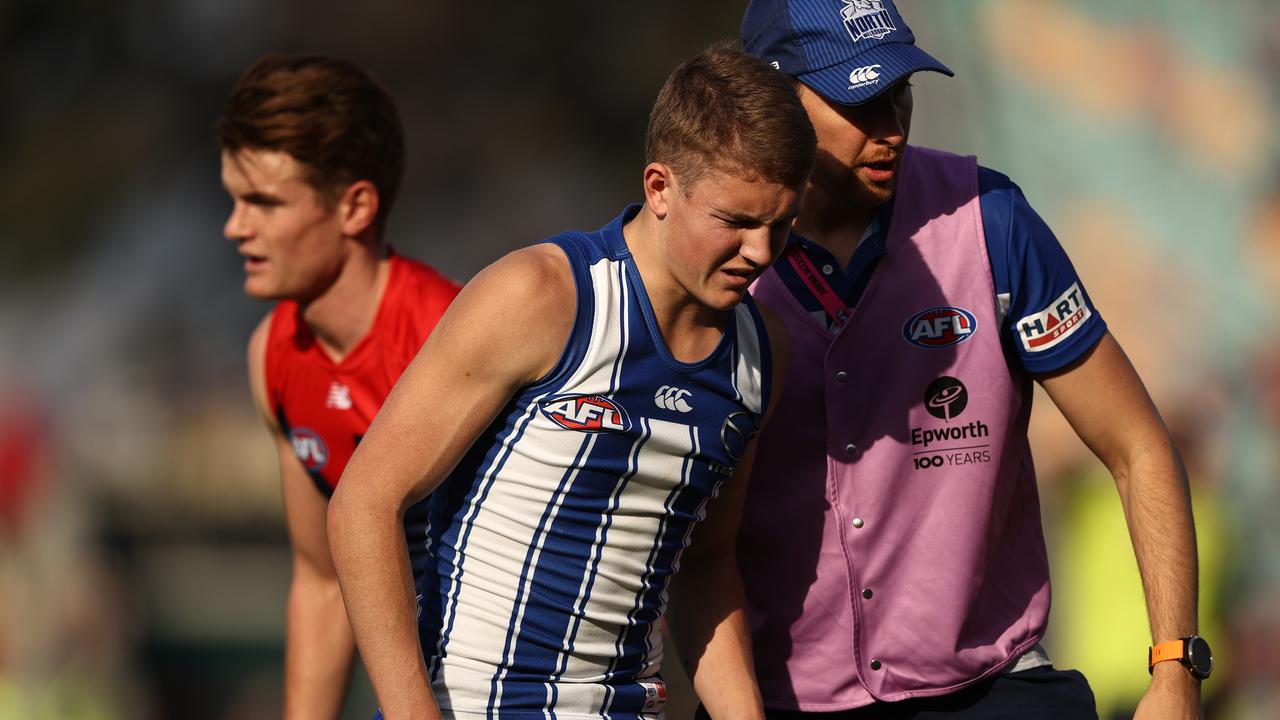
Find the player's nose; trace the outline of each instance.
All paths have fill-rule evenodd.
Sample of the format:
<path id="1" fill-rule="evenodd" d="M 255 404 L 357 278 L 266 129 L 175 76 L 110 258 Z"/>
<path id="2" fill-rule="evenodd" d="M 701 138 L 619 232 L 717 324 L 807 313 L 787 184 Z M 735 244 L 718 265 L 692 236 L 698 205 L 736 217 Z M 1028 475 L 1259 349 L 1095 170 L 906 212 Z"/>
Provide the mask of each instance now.
<path id="1" fill-rule="evenodd" d="M 863 122 L 865 134 L 870 138 L 893 143 L 904 141 L 910 121 L 910 113 L 887 98 L 871 104 L 865 109 Z"/>
<path id="2" fill-rule="evenodd" d="M 756 267 L 763 268 L 768 266 L 776 259 L 777 253 L 774 230 L 770 226 L 766 225 L 745 232 L 739 251 L 739 255 Z"/>
<path id="3" fill-rule="evenodd" d="M 235 202 L 229 216 L 224 224 L 223 233 L 228 240 L 239 241 L 246 239 L 249 235 L 244 210 L 243 203 Z"/>

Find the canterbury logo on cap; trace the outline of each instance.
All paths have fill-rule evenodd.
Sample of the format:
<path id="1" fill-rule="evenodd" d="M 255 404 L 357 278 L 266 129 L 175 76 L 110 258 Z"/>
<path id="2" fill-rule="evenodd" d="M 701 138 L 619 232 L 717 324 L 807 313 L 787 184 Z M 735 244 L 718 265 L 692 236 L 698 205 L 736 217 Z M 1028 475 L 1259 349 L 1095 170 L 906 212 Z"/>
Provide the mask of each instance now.
<path id="1" fill-rule="evenodd" d="M 878 83 L 881 74 L 877 70 L 882 66 L 879 64 L 872 65 L 864 66 L 855 69 L 849 74 L 850 89 Z"/>

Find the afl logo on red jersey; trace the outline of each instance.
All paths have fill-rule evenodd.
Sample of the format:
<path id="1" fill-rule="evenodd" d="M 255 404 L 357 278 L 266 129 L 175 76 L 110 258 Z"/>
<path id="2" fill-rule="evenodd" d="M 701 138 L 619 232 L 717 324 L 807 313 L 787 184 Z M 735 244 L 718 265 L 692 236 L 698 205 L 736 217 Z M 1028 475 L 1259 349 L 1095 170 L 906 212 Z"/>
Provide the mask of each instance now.
<path id="1" fill-rule="evenodd" d="M 916 346 L 924 348 L 941 348 L 955 345 L 970 338 L 976 330 L 976 317 L 968 311 L 957 307 L 945 306 L 931 308 L 918 313 L 906 322 L 902 331 L 904 339 Z"/>
<path id="2" fill-rule="evenodd" d="M 589 432 L 618 431 L 627 431 L 630 426 L 626 413 L 614 400 L 598 395 L 584 395 L 580 396 L 558 396 L 545 401 L 541 404 L 541 412 L 558 425 L 566 429 Z"/>
<path id="3" fill-rule="evenodd" d="M 323 471 L 329 458 L 329 451 L 327 445 L 322 437 L 310 428 L 301 427 L 291 429 L 289 434 L 294 453 L 304 465 L 308 471 L 315 472 Z"/>

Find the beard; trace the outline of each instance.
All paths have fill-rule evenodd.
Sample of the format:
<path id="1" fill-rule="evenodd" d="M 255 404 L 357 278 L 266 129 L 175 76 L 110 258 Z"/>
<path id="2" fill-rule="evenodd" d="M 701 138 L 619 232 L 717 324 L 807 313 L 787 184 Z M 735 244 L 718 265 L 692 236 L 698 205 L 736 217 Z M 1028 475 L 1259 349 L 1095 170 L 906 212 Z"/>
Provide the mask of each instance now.
<path id="1" fill-rule="evenodd" d="M 897 189 L 901 166 L 900 162 L 895 163 L 893 176 L 885 182 L 873 182 L 859 174 L 859 166 L 850 167 L 832 155 L 820 149 L 810 181 L 810 193 L 816 190 L 826 198 L 826 202 L 862 211 L 873 209 L 892 199 Z"/>

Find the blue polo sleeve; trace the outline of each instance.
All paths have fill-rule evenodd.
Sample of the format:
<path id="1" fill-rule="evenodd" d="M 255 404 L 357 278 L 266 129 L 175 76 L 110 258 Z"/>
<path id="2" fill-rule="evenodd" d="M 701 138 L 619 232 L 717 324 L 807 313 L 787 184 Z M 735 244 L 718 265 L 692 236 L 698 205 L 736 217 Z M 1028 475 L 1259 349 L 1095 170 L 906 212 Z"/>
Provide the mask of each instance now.
<path id="1" fill-rule="evenodd" d="M 1002 342 L 1011 363 L 1017 363 L 1030 374 L 1052 373 L 1079 359 L 1097 343 L 1106 331 L 1105 322 L 1093 304 L 1066 253 L 1048 226 L 1029 204 L 1019 187 L 1006 176 L 989 168 L 979 167 L 980 206 L 987 246 L 1000 308 L 1007 308 L 1001 323 Z"/>

